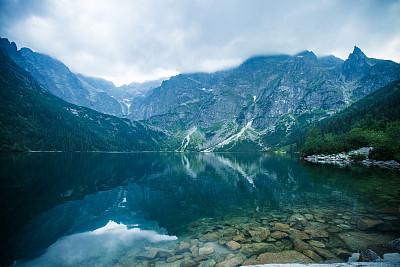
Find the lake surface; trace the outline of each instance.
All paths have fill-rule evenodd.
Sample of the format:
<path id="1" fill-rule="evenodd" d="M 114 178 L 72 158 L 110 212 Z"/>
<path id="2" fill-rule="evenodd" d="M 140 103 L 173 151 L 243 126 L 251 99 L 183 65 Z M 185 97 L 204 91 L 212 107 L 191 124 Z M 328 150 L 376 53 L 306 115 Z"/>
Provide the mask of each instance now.
<path id="1" fill-rule="evenodd" d="M 330 165 L 314 165 L 303 161 L 296 155 L 282 155 L 262 153 L 8 153 L 0 154 L 1 252 L 1 265 L 44 266 L 181 266 L 212 266 L 221 262 L 244 264 L 257 263 L 256 259 L 261 253 L 269 252 L 283 260 L 286 256 L 296 262 L 346 262 L 352 253 L 366 249 L 368 245 L 384 243 L 400 237 L 399 213 L 400 197 L 400 172 L 372 167 L 341 167 Z"/>

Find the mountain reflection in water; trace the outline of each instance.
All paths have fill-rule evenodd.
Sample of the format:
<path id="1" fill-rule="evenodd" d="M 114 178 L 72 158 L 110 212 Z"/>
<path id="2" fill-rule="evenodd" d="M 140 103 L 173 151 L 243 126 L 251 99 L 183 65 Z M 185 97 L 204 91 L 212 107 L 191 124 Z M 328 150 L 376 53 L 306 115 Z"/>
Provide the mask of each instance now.
<path id="1" fill-rule="evenodd" d="M 270 210 L 286 210 L 295 207 L 326 206 L 333 205 L 357 208 L 364 206 L 389 209 L 399 208 L 400 186 L 398 172 L 360 167 L 344 168 L 314 165 L 302 162 L 297 156 L 260 153 L 16 153 L 0 155 L 1 200 L 2 213 L 1 226 L 1 250 L 1 264 L 10 264 L 17 259 L 30 259 L 49 252 L 51 247 L 72 236 L 80 238 L 113 222 L 118 225 L 146 233 L 150 232 L 162 236 L 183 236 L 189 224 L 203 218 L 222 219 L 232 212 L 249 209 L 254 212 Z"/>

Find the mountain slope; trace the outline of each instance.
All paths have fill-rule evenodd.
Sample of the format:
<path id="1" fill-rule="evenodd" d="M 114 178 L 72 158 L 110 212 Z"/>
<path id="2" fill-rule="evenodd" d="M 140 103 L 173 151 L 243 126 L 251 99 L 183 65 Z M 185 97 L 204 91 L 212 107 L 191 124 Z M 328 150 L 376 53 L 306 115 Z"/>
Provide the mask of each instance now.
<path id="1" fill-rule="evenodd" d="M 366 146 L 371 146 L 375 148 L 370 156 L 374 158 L 386 160 L 395 159 L 400 160 L 400 79 L 374 92 L 355 103 L 334 116 L 321 122 L 311 129 L 307 137 L 303 137 L 306 143 L 302 144 L 301 151 L 303 155 L 317 154 L 322 153 L 328 154 L 351 150 Z"/>
<path id="2" fill-rule="evenodd" d="M 15 43 L 10 43 L 6 38 L 0 38 L 0 49 L 5 53 L 18 65 L 29 73 L 44 89 L 66 101 L 74 104 L 87 107 L 105 113 L 118 116 L 123 116 L 124 106 L 106 92 L 100 88 L 97 88 L 85 83 L 77 76 L 69 70 L 69 68 L 61 62 L 49 56 L 34 52 L 28 48 L 22 48 L 18 51 Z"/>
<path id="3" fill-rule="evenodd" d="M 294 133 L 315 122 L 328 117 L 364 96 L 391 82 L 400 78 L 400 65 L 394 62 L 369 58 L 357 46 L 346 61 L 331 56 L 318 58 L 309 50 L 293 56 L 285 55 L 253 57 L 236 68 L 226 71 L 209 74 L 205 73 L 181 74 L 165 81 L 137 107 L 130 118 L 137 119 L 146 119 L 152 124 L 160 128 L 171 131 L 172 139 L 170 143 L 175 144 L 175 149 L 182 150 L 182 142 L 190 141 L 184 148 L 207 151 L 218 150 L 235 150 L 239 147 L 244 147 L 243 142 L 257 150 L 263 150 L 293 142 Z M 197 137 L 188 139 L 192 135 Z"/>
<path id="4" fill-rule="evenodd" d="M 18 66 L 6 55 L 0 52 L 0 141 L 0 151 L 21 150 L 72 151 L 140 151 L 154 149 L 157 144 L 155 140 L 162 137 L 161 133 L 153 131 L 143 124 L 99 113 L 90 109 L 68 103 L 54 96 L 46 91 L 25 71 Z"/>
<path id="5" fill-rule="evenodd" d="M 153 89 L 161 85 L 163 79 L 152 81 L 143 82 L 143 83 L 134 82 L 128 85 L 123 85 L 117 88 L 112 82 L 99 78 L 89 77 L 79 74 L 75 75 L 80 79 L 82 83 L 88 87 L 100 89 L 104 93 L 102 94 L 107 94 L 118 100 L 121 104 L 123 110 L 123 114 L 129 116 L 132 112 L 131 108 L 134 109 L 137 105 L 143 101 L 143 99 L 151 93 Z"/>

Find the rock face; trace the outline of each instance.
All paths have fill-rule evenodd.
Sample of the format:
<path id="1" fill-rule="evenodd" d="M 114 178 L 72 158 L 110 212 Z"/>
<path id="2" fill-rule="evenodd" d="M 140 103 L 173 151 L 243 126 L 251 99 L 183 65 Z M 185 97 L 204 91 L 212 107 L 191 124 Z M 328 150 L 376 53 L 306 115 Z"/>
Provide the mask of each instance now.
<path id="1" fill-rule="evenodd" d="M 169 138 L 165 145 L 168 150 L 223 151 L 256 151 L 295 142 L 296 133 L 311 123 L 327 117 L 344 107 L 393 81 L 400 79 L 400 64 L 391 61 L 368 58 L 357 46 L 345 61 L 333 56 L 318 58 L 309 50 L 293 56 L 288 55 L 262 56 L 250 58 L 237 67 L 229 70 L 212 73 L 203 73 L 181 74 L 164 81 L 157 81 L 141 86 L 134 84 L 118 88 L 111 83 L 101 79 L 74 74 L 61 62 L 26 48 L 18 50 L 15 44 L 1 38 L 0 49 L 4 51 L 20 66 L 32 75 L 43 88 L 66 101 L 102 112 L 135 120 L 147 120 L 154 126 L 168 133 Z"/>
<path id="2" fill-rule="evenodd" d="M 394 62 L 367 58 L 357 46 L 346 62 L 334 57 L 318 58 L 311 52 L 307 51 L 294 56 L 283 55 L 251 58 L 235 69 L 209 74 L 202 73 L 184 74 L 172 77 L 157 88 L 137 106 L 137 111 L 130 116 L 134 119 L 147 119 L 160 128 L 169 129 L 178 126 L 186 130 L 197 127 L 198 136 L 196 140 L 202 140 L 193 146 L 199 151 L 205 148 L 231 150 L 238 146 L 236 138 L 216 148 L 215 145 L 238 133 L 241 127 L 245 127 L 243 136 L 247 134 L 245 141 L 258 148 L 271 147 L 283 142 L 288 134 L 313 121 L 326 117 L 354 101 L 376 90 L 400 77 L 400 65 Z M 232 129 L 225 139 L 218 135 L 218 130 L 226 120 L 239 127 Z"/>
<path id="3" fill-rule="evenodd" d="M 46 90 L 52 94 L 70 103 L 90 108 L 100 112 L 121 117 L 126 116 L 129 112 L 129 108 L 132 103 L 146 95 L 154 88 L 160 85 L 161 81 L 154 81 L 141 84 L 136 83 L 120 87 L 116 87 L 112 82 L 99 78 L 87 77 L 83 75 L 72 73 L 68 67 L 60 61 L 46 55 L 35 52 L 28 48 L 22 48 L 18 51 L 15 43 L 11 43 L 6 39 L 1 38 L 0 49 L 4 51 L 15 63 L 25 70 Z"/>

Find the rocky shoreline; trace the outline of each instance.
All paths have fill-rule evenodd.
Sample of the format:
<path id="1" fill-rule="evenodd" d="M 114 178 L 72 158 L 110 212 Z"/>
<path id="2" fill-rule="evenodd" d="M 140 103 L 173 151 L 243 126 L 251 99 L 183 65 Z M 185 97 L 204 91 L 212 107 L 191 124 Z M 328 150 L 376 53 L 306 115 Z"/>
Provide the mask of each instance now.
<path id="1" fill-rule="evenodd" d="M 318 263 L 330 264 L 347 262 L 351 259 L 361 261 L 389 262 L 393 264 L 400 264 L 400 220 L 398 214 L 389 213 L 371 214 L 365 210 L 355 213 L 353 209 L 339 209 L 334 207 L 316 208 L 302 208 L 283 211 L 279 210 L 261 213 L 238 210 L 236 214 L 218 219 L 212 218 L 203 218 L 193 222 L 184 229 L 178 241 L 156 244 L 146 247 L 139 251 L 127 252 L 114 267 L 131 266 L 169 266 L 190 267 L 194 266 L 209 267 L 221 267 L 255 265 L 289 263 L 305 264 Z M 378 258 L 371 256 L 370 249 Z"/>
<path id="2" fill-rule="evenodd" d="M 304 160 L 313 163 L 321 163 L 336 164 L 342 166 L 346 166 L 354 164 L 362 164 L 366 166 L 375 166 L 389 169 L 400 170 L 400 163 L 394 160 L 385 161 L 381 161 L 373 160 L 368 158 L 369 153 L 374 149 L 371 147 L 368 148 L 361 148 L 358 150 L 354 150 L 347 153 L 343 152 L 338 154 L 324 155 L 325 154 L 317 155 L 313 155 L 305 157 L 304 156 Z M 362 160 L 357 160 L 362 158 L 366 158 Z"/>

